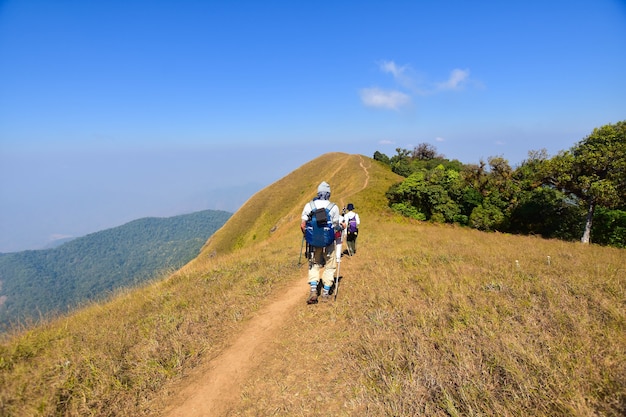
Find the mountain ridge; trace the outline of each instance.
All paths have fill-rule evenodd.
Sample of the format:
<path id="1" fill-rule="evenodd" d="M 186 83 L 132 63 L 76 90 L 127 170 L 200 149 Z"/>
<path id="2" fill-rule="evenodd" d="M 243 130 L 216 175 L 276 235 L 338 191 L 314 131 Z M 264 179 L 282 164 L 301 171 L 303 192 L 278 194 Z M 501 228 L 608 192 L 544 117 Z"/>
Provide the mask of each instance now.
<path id="1" fill-rule="evenodd" d="M 75 238 L 55 248 L 8 253 L 0 255 L 0 298 L 0 329 L 5 328 L 15 321 L 30 322 L 50 314 L 66 312 L 83 303 L 100 300 L 125 287 L 137 285 L 154 278 L 164 271 L 178 268 L 197 255 L 205 240 L 230 217 L 231 213 L 214 210 L 206 210 L 198 212 L 164 218 L 148 217 L 134 220 L 119 226 Z"/>
<path id="2" fill-rule="evenodd" d="M 206 243 L 198 256 L 166 278 L 91 306 L 26 333 L 13 335 L 0 345 L 0 411 L 8 415 L 69 415 L 163 416 L 238 415 L 381 416 L 518 415 L 549 416 L 622 415 L 626 407 L 625 314 L 623 310 L 623 250 L 472 230 L 411 220 L 392 213 L 385 203 L 385 191 L 400 178 L 379 163 L 362 155 L 324 154 L 251 197 Z M 362 218 L 357 255 L 343 258 L 338 302 L 307 306 L 306 261 L 302 262 L 302 235 L 298 226 L 300 212 L 322 180 L 330 182 L 333 201 L 340 205 L 352 202 Z M 207 384 L 220 380 L 217 403 L 204 401 Z M 248 356 L 237 362 L 239 349 Z"/>

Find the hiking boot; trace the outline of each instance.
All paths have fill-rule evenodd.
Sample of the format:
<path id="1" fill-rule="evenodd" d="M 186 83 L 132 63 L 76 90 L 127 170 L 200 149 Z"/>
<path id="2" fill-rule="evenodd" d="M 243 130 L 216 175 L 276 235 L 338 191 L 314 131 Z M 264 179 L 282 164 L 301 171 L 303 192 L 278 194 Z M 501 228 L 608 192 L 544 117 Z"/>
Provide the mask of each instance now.
<path id="1" fill-rule="evenodd" d="M 309 296 L 307 300 L 307 304 L 315 304 L 318 302 L 318 298 L 317 293 L 316 291 L 312 291 Z"/>
<path id="2" fill-rule="evenodd" d="M 330 299 L 330 295 L 328 293 L 321 295 L 321 301 L 324 302 L 328 302 Z"/>

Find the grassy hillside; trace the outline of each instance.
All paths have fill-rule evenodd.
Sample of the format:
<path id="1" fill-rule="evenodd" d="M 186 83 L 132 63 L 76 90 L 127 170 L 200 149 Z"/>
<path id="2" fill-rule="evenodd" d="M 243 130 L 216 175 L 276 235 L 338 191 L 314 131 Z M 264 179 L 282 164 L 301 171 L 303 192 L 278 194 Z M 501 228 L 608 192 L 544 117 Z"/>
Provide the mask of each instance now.
<path id="1" fill-rule="evenodd" d="M 54 313 L 65 312 L 86 302 L 103 299 L 119 288 L 137 285 L 167 270 L 171 273 L 197 256 L 202 246 L 211 235 L 224 224 L 231 214 L 223 211 L 207 210 L 194 213 L 164 218 L 145 218 L 132 221 L 121 226 L 97 232 L 73 240 L 53 249 L 25 251 L 0 255 L 0 331 L 5 331 L 12 322 L 30 323 Z"/>
<path id="2" fill-rule="evenodd" d="M 0 345 L 0 415 L 111 415 L 120 416 L 161 415 L 185 375 L 223 351 L 248 320 L 295 282 L 302 282 L 302 305 L 293 311 L 272 344 L 274 353 L 264 358 L 228 415 L 478 416 L 485 415 L 520 416 L 620 416 L 626 414 L 626 322 L 625 301 L 626 251 L 518 236 L 482 233 L 474 230 L 412 222 L 390 214 L 385 205 L 384 191 L 399 178 L 370 159 L 359 155 L 327 154 L 309 163 L 253 196 L 205 245 L 200 255 L 175 274 L 137 290 L 130 291 L 105 304 L 95 305 L 31 331 L 12 335 Z M 335 303 L 306 306 L 306 267 L 298 265 L 301 237 L 298 226 L 300 212 L 323 179 L 332 185 L 332 197 L 340 206 L 353 202 L 362 219 L 358 254 L 341 262 L 341 291 Z"/>
<path id="3" fill-rule="evenodd" d="M 254 243 L 267 241 L 270 236 L 289 237 L 293 238 L 294 224 L 299 225 L 301 212 L 305 204 L 315 196 L 320 182 L 325 181 L 331 185 L 331 200 L 341 207 L 351 202 L 362 211 L 373 209 L 377 211 L 386 206 L 384 194 L 391 183 L 402 180 L 399 176 L 390 172 L 377 163 L 367 158 L 339 153 L 329 153 L 304 165 L 294 172 L 259 192 L 250 199 L 232 216 L 224 227 L 213 235 L 203 250 L 204 254 L 222 253 L 249 246 Z M 372 164 L 376 168 L 374 177 L 363 168 L 364 164 L 371 169 Z"/>

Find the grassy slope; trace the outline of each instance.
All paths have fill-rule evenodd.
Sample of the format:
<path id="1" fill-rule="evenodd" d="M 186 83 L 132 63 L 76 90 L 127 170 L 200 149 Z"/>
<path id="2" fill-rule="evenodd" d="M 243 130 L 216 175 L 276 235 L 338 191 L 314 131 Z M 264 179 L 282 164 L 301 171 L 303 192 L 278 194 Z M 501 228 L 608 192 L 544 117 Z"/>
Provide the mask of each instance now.
<path id="1" fill-rule="evenodd" d="M 625 251 L 621 250 L 409 222 L 392 215 L 385 209 L 384 192 L 398 178 L 366 157 L 329 153 L 309 163 L 252 197 L 208 242 L 201 255 L 176 274 L 150 286 L 121 295 L 109 304 L 91 306 L 76 314 L 4 341 L 0 348 L 0 415 L 127 415 L 156 414 L 166 401 L 173 383 L 202 360 L 216 356 L 247 319 L 295 279 L 303 279 L 303 302 L 276 340 L 276 354 L 266 359 L 245 387 L 241 402 L 231 415 L 579 415 L 623 415 L 626 411 Z M 331 184 L 334 199 L 340 205 L 354 202 L 363 222 L 358 254 L 341 262 L 342 281 L 338 301 L 329 305 L 306 306 L 305 266 L 298 266 L 301 237 L 298 227 L 300 211 L 323 179 Z"/>

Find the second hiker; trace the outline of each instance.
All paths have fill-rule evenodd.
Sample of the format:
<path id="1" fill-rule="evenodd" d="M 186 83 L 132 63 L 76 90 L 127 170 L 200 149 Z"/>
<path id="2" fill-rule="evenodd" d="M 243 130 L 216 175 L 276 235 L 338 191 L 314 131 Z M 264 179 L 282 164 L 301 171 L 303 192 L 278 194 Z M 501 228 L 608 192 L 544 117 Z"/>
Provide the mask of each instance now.
<path id="1" fill-rule="evenodd" d="M 323 268 L 321 279 L 323 286 L 321 297 L 322 301 L 329 301 L 329 292 L 334 282 L 334 277 L 337 266 L 337 260 L 335 254 L 335 239 L 345 227 L 338 207 L 330 201 L 330 185 L 323 181 L 318 187 L 317 197 L 304 206 L 301 217 L 301 229 L 305 236 L 308 248 L 309 264 L 308 279 L 310 287 L 310 293 L 306 303 L 311 304 L 317 303 L 318 299 L 317 287 L 320 280 L 320 272 Z"/>
<path id="2" fill-rule="evenodd" d="M 360 223 L 360 218 L 358 214 L 354 210 L 354 206 L 351 202 L 347 206 L 348 212 L 344 214 L 344 219 L 347 225 L 347 234 L 346 238 L 347 244 L 347 254 L 352 255 L 356 254 L 356 243 L 358 235 L 358 230 Z"/>

